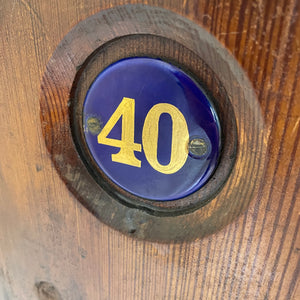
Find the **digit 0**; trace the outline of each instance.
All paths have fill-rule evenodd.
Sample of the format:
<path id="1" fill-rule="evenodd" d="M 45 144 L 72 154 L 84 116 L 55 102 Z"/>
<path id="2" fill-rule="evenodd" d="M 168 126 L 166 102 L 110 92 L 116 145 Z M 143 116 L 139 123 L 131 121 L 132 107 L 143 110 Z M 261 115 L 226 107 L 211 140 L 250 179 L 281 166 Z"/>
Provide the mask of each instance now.
<path id="1" fill-rule="evenodd" d="M 179 109 L 172 105 L 167 103 L 160 103 L 153 106 L 148 113 L 145 120 L 142 133 L 143 147 L 145 155 L 150 165 L 159 172 L 166 174 L 172 174 L 178 171 L 182 168 L 186 161 L 188 153 L 187 150 L 187 142 L 189 138 L 189 134 L 186 121 L 183 115 L 179 110 Z M 160 116 L 164 113 L 169 114 L 172 120 L 172 138 L 170 163 L 166 165 L 159 164 L 157 157 L 158 137 L 158 129 Z"/>

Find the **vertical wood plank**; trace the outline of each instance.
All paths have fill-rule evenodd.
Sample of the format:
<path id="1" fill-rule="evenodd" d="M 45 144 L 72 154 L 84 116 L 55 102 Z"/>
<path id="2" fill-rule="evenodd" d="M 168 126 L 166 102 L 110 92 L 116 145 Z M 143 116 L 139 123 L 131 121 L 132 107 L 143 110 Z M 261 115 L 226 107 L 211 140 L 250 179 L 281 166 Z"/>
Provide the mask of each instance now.
<path id="1" fill-rule="evenodd" d="M 296 0 L 256 1 L 243 0 L 237 1 L 179 1 L 163 0 L 135 1 L 108 0 L 104 1 L 73 0 L 69 1 L 14 0 L 2 2 L 0 6 L 0 66 L 0 126 L 1 130 L 0 163 L 0 299 L 37 299 L 35 283 L 41 281 L 51 282 L 65 299 L 299 299 L 300 244 L 299 235 L 299 171 L 300 67 L 300 2 Z M 39 115 L 39 98 L 41 77 L 47 62 L 57 45 L 66 33 L 81 20 L 101 10 L 125 3 L 144 3 L 169 9 L 190 19 L 207 29 L 229 49 L 247 73 L 257 93 L 269 135 L 266 141 L 268 156 L 259 195 L 253 200 L 247 212 L 221 231 L 202 240 L 183 244 L 159 244 L 133 240 L 103 225 L 84 208 L 67 189 L 55 171 L 45 147 L 41 131 Z"/>

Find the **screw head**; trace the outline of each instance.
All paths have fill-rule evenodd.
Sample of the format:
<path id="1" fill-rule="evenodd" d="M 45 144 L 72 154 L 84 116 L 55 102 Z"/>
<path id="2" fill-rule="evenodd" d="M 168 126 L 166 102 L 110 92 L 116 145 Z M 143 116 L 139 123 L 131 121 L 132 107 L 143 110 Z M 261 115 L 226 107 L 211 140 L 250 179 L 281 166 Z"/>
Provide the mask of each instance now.
<path id="1" fill-rule="evenodd" d="M 191 138 L 188 145 L 188 149 L 190 156 L 194 157 L 195 158 L 200 158 L 204 156 L 208 151 L 208 146 L 205 140 L 204 139 L 195 137 L 196 138 Z"/>
<path id="2" fill-rule="evenodd" d="M 100 133 L 101 131 L 101 123 L 99 119 L 95 117 L 88 117 L 86 121 L 86 125 L 88 130 L 92 135 L 96 135 Z"/>

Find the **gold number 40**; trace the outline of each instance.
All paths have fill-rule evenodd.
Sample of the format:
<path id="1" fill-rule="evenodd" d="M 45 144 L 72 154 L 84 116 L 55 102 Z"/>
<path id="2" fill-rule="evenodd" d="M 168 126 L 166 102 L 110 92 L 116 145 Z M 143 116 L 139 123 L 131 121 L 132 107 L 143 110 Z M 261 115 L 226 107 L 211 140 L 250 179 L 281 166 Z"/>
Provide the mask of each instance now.
<path id="1" fill-rule="evenodd" d="M 145 155 L 150 165 L 159 172 L 166 174 L 172 174 L 180 170 L 185 163 L 188 155 L 187 146 L 189 135 L 187 124 L 183 115 L 178 108 L 173 105 L 166 103 L 160 103 L 153 106 L 148 113 L 145 119 L 142 134 L 142 142 Z M 134 138 L 135 106 L 135 100 L 130 98 L 124 97 L 119 105 L 98 136 L 98 143 L 106 145 L 121 148 L 118 153 L 111 156 L 112 161 L 136 167 L 141 167 L 141 161 L 135 157 L 134 151 L 142 152 L 141 144 L 135 143 Z M 157 158 L 158 136 L 159 119 L 162 113 L 168 113 L 172 120 L 172 139 L 170 161 L 166 166 L 159 163 Z M 122 116 L 122 131 L 121 140 L 113 139 L 107 137 L 110 132 Z"/>

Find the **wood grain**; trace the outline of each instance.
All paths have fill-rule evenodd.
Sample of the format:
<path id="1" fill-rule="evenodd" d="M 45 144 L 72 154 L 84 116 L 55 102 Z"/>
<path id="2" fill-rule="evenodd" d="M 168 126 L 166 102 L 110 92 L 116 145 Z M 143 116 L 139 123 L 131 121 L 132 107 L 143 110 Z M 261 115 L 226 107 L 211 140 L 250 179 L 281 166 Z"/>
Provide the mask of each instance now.
<path id="1" fill-rule="evenodd" d="M 300 294 L 299 275 L 300 268 L 299 245 L 299 143 L 300 42 L 300 2 L 295 0 L 242 1 L 125 1 L 129 3 L 143 3 L 165 8 L 184 16 L 207 29 L 233 54 L 248 75 L 257 94 L 268 134 L 264 142 L 267 149 L 267 157 L 263 167 L 264 175 L 258 186 L 259 192 L 245 213 L 218 233 L 192 243 L 174 244 L 159 244 L 137 241 L 123 235 L 102 224 L 80 204 L 68 190 L 57 174 L 44 144 L 39 117 L 39 98 L 41 78 L 48 60 L 59 43 L 72 27 L 92 14 L 125 2 L 121 1 L 68 1 L 15 0 L 1 2 L 0 9 L 1 52 L 0 113 L 1 130 L 0 197 L 0 299 L 37 299 L 36 284 L 43 281 L 53 284 L 63 299 L 298 299 Z"/>
<path id="2" fill-rule="evenodd" d="M 103 11 L 81 22 L 65 36 L 49 61 L 42 81 L 40 102 L 42 128 L 47 148 L 58 172 L 73 194 L 94 214 L 103 222 L 125 233 L 138 238 L 152 241 L 171 242 L 187 241 L 206 236 L 219 230 L 229 223 L 247 207 L 256 190 L 256 182 L 262 174 L 262 169 L 255 161 L 262 161 L 265 153 L 264 138 L 264 128 L 258 102 L 249 82 L 236 62 L 215 38 L 198 26 L 168 10 L 141 5 L 127 5 Z M 102 70 L 112 63 L 128 56 L 145 56 L 156 57 L 176 64 L 191 74 L 209 93 L 218 111 L 222 129 L 222 153 L 218 167 L 208 183 L 197 192 L 185 198 L 168 202 L 156 202 L 135 197 L 121 189 L 109 180 L 95 164 L 84 141 L 84 134 L 82 130 L 82 107 L 88 88 Z M 261 150 L 257 153 L 253 152 L 253 145 Z M 256 179 L 249 182 L 249 175 Z"/>

